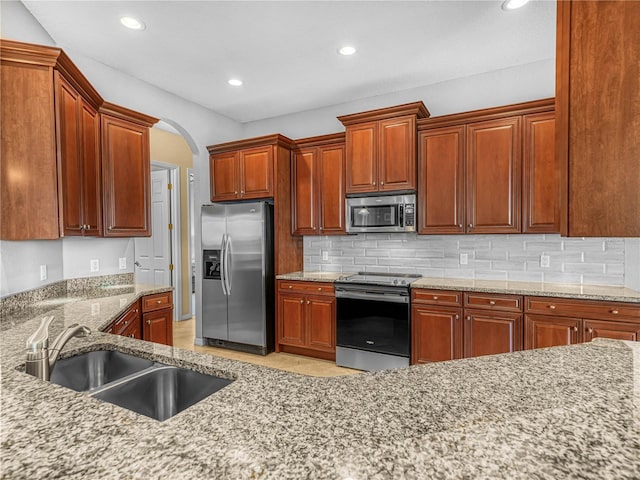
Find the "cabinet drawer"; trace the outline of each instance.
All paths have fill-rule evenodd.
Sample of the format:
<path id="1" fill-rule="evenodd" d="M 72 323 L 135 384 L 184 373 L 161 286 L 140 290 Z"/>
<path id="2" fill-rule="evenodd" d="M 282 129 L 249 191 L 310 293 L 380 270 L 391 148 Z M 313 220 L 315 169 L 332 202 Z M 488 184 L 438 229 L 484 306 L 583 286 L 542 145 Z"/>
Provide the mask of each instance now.
<path id="1" fill-rule="evenodd" d="M 461 306 L 463 293 L 456 291 L 427 290 L 425 289 L 412 289 L 412 302 L 419 304 L 446 305 L 447 306 Z"/>
<path id="2" fill-rule="evenodd" d="M 145 312 L 153 311 L 172 307 L 172 292 L 165 292 L 157 294 L 149 295 L 142 297 L 142 311 Z"/>
<path id="3" fill-rule="evenodd" d="M 295 281 L 278 281 L 278 289 L 283 292 L 299 292 L 303 293 L 326 294 L 334 294 L 334 286 L 330 283 L 313 282 Z"/>
<path id="4" fill-rule="evenodd" d="M 522 312 L 522 296 L 493 294 L 469 293 L 465 295 L 465 307 L 471 307 L 479 309 L 487 309 L 505 311 Z"/>
<path id="5" fill-rule="evenodd" d="M 542 297 L 526 297 L 525 310 L 528 313 L 534 313 L 550 315 L 613 320 L 618 320 L 622 319 L 640 321 L 640 306 L 633 304 L 628 304 L 613 302 L 604 302 L 554 298 Z"/>
<path id="6" fill-rule="evenodd" d="M 124 314 L 113 323 L 108 332 L 118 335 L 123 335 L 133 325 L 137 322 L 139 322 L 139 305 L 140 304 L 136 303 L 129 308 Z"/>

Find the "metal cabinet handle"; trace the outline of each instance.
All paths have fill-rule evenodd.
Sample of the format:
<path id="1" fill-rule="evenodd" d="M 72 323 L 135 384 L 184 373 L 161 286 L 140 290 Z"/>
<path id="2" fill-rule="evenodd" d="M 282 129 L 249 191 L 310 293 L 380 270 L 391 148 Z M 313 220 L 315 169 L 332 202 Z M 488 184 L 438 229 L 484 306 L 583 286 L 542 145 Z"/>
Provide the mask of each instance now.
<path id="1" fill-rule="evenodd" d="M 151 320 L 146 320 L 146 322 L 149 326 L 151 324 Z"/>
<path id="2" fill-rule="evenodd" d="M 288 288 L 291 289 L 294 287 L 291 285 L 289 285 Z"/>
<path id="3" fill-rule="evenodd" d="M 113 230 L 113 226 L 109 226 L 108 229 L 109 230 Z"/>
<path id="4" fill-rule="evenodd" d="M 467 316 L 467 320 L 470 321 L 471 320 L 471 316 Z"/>
<path id="5" fill-rule="evenodd" d="M 620 311 L 613 309 L 615 310 L 611 310 L 610 313 L 615 315 L 616 314 L 620 313 L 618 312 Z"/>
<path id="6" fill-rule="evenodd" d="M 490 305 L 494 305 L 497 303 L 493 300 L 490 300 L 489 303 Z"/>
<path id="7" fill-rule="evenodd" d="M 574 332 L 577 332 L 578 331 L 578 327 L 576 326 L 574 326 L 573 329 Z"/>
<path id="8" fill-rule="evenodd" d="M 382 187 L 384 184 L 384 182 L 382 181 L 380 183 Z"/>
<path id="9" fill-rule="evenodd" d="M 433 300 L 438 300 L 439 297 L 437 296 L 433 296 Z"/>
<path id="10" fill-rule="evenodd" d="M 155 303 L 160 304 L 162 303 L 162 300 L 156 300 L 158 301 Z"/>
<path id="11" fill-rule="evenodd" d="M 300 301 L 300 304 L 303 304 L 304 302 L 304 301 L 302 298 Z"/>
<path id="12" fill-rule="evenodd" d="M 318 291 L 322 291 L 322 287 L 320 287 L 319 286 Z"/>
<path id="13" fill-rule="evenodd" d="M 592 334 L 593 332 L 593 328 L 588 328 L 588 333 Z"/>
<path id="14" fill-rule="evenodd" d="M 374 180 L 373 185 L 376 186 L 377 184 L 376 180 L 375 182 Z"/>
<path id="15" fill-rule="evenodd" d="M 556 306 L 554 305 L 549 305 L 548 308 L 552 310 L 555 310 L 556 308 Z"/>
<path id="16" fill-rule="evenodd" d="M 473 224 L 471 223 L 469 223 L 468 226 L 469 228 L 473 228 Z"/>
<path id="17" fill-rule="evenodd" d="M 138 309 L 136 309 L 135 308 L 134 313 L 138 313 Z"/>
<path id="18" fill-rule="evenodd" d="M 459 229 L 463 228 L 463 224 L 458 224 L 458 228 L 461 228 Z"/>
<path id="19" fill-rule="evenodd" d="M 459 315 L 457 313 L 455 316 L 455 320 L 458 320 L 459 319 Z"/>
<path id="20" fill-rule="evenodd" d="M 124 323 L 125 326 L 128 325 L 128 321 L 125 320 Z"/>
<path id="21" fill-rule="evenodd" d="M 309 305 L 310 304 L 310 300 L 307 300 L 306 304 Z"/>
<path id="22" fill-rule="evenodd" d="M 238 193 L 238 191 L 236 191 L 233 193 L 237 195 Z"/>

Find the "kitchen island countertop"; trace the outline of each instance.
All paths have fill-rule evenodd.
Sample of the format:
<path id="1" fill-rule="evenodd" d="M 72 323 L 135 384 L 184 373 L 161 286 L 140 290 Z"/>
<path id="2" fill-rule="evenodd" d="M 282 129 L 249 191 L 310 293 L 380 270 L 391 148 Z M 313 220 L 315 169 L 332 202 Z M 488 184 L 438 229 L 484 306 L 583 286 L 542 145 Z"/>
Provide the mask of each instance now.
<path id="1" fill-rule="evenodd" d="M 71 339 L 62 356 L 103 348 L 114 349 L 235 379 L 230 385 L 163 423 L 26 375 L 17 368 L 24 364 L 24 342 L 39 322 L 39 317 L 16 323 L 1 333 L 2 390 L 0 472 L 7 479 L 48 478 L 85 479 L 101 478 L 260 479 L 356 479 L 489 478 L 493 479 L 568 478 L 640 478 L 640 343 L 598 339 L 592 343 L 431 364 L 390 371 L 331 378 L 307 377 L 171 347 L 98 332 L 86 338 Z M 137 292 L 73 301 L 54 307 L 50 313 L 59 318 L 58 327 L 82 317 L 95 328 L 107 325 L 137 295 L 154 292 L 140 287 Z M 100 303 L 100 312 L 91 317 L 91 303 Z"/>

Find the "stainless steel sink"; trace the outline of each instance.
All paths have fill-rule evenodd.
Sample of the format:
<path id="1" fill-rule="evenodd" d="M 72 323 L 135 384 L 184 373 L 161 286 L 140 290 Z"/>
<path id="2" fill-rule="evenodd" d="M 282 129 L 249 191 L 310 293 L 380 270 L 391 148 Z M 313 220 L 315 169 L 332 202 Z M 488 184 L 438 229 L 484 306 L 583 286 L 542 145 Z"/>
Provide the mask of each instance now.
<path id="1" fill-rule="evenodd" d="M 51 374 L 50 382 L 81 392 L 86 392 L 102 386 L 150 367 L 155 363 L 153 361 L 115 351 L 104 351 L 89 352 L 65 359 L 58 360 Z"/>
<path id="2" fill-rule="evenodd" d="M 115 351 L 104 350 L 85 353 L 58 361 L 51 374 L 50 382 L 81 392 L 85 392 L 97 399 L 114 404 L 160 421 L 164 421 L 230 384 L 233 380 L 213 376 L 196 372 L 188 369 L 171 366 Z"/>
<path id="3" fill-rule="evenodd" d="M 160 421 L 164 421 L 200 401 L 213 393 L 230 384 L 232 380 L 212 376 L 185 369 L 157 364 L 157 366 L 125 382 L 118 382 L 114 385 L 90 394 L 96 398 L 114 404 Z"/>

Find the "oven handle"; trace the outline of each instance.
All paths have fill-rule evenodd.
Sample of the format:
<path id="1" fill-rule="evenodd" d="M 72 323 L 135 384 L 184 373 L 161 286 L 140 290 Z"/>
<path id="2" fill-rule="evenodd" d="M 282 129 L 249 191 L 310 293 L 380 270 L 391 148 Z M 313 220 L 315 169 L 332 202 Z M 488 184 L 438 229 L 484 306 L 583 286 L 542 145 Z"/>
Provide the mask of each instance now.
<path id="1" fill-rule="evenodd" d="M 363 300 L 370 300 L 387 302 L 392 303 L 402 303 L 409 304 L 409 297 L 395 294 L 386 294 L 362 292 L 344 291 L 340 290 L 336 290 L 334 295 L 338 298 L 341 298 Z"/>

